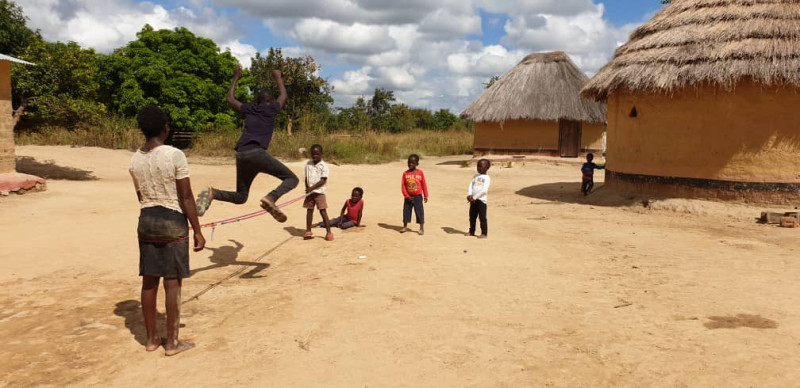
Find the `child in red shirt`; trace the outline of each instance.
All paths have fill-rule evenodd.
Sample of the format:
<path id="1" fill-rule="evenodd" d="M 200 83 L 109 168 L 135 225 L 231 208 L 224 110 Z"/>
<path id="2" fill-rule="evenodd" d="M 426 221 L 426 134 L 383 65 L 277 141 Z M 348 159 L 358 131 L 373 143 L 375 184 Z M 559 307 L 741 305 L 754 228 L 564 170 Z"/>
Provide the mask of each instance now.
<path id="1" fill-rule="evenodd" d="M 363 211 L 364 203 L 362 199 L 363 197 L 363 189 L 359 187 L 355 187 L 352 191 L 350 199 L 346 200 L 343 206 L 339 217 L 330 220 L 330 225 L 338 227 L 342 229 L 347 229 L 356 226 L 360 226 Z M 325 227 L 324 222 L 317 224 L 318 227 Z"/>
<path id="2" fill-rule="evenodd" d="M 408 157 L 408 170 L 403 173 L 402 178 L 402 192 L 405 199 L 403 209 L 403 227 L 400 231 L 402 234 L 408 231 L 407 225 L 411 220 L 411 211 L 413 207 L 417 222 L 420 226 L 419 232 L 420 236 L 424 234 L 424 211 L 423 202 L 427 204 L 428 198 L 428 193 L 426 181 L 423 172 L 417 168 L 419 161 L 419 155 L 413 154 Z"/>

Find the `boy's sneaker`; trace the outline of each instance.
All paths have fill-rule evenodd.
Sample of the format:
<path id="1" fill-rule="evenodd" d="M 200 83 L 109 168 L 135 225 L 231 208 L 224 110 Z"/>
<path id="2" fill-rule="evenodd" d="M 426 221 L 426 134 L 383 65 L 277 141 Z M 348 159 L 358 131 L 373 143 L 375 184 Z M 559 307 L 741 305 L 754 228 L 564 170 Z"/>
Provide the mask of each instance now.
<path id="1" fill-rule="evenodd" d="M 261 198 L 260 204 L 261 208 L 265 210 L 277 220 L 278 222 L 282 223 L 286 221 L 287 217 L 275 204 L 272 200 L 267 197 Z"/>
<path id="2" fill-rule="evenodd" d="M 213 190 L 211 187 L 207 187 L 200 192 L 197 197 L 196 201 L 197 213 L 198 217 L 203 216 L 210 206 L 213 199 Z"/>

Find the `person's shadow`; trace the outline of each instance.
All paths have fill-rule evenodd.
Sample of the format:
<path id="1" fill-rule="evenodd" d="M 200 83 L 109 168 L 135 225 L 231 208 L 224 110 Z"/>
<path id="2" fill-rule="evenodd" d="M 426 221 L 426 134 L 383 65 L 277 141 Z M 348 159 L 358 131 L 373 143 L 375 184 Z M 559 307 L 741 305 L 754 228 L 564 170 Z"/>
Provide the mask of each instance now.
<path id="1" fill-rule="evenodd" d="M 251 279 L 265 277 L 255 275 L 268 268 L 271 264 L 267 263 L 237 261 L 238 254 L 245 247 L 237 241 L 232 239 L 227 241 L 229 241 L 235 244 L 234 246 L 223 246 L 216 248 L 206 247 L 205 249 L 212 251 L 212 255 L 208 258 L 213 264 L 208 266 L 191 270 L 190 275 L 194 275 L 199 272 L 222 268 L 232 265 L 254 266 L 251 270 L 246 273 L 238 276 L 243 279 Z"/>
<path id="2" fill-rule="evenodd" d="M 466 235 L 469 233 L 450 227 L 442 227 L 441 229 L 446 233 L 449 234 L 454 235 Z"/>
<path id="3" fill-rule="evenodd" d="M 117 303 L 113 311 L 115 315 L 119 316 L 124 318 L 124 326 L 129 329 L 135 340 L 143 346 L 145 346 L 147 337 L 143 319 L 140 301 L 136 300 L 126 300 Z M 156 316 L 156 328 L 157 332 L 161 328 L 166 327 L 166 314 L 157 311 Z M 185 326 L 182 323 L 181 327 Z"/>
<path id="4" fill-rule="evenodd" d="M 391 225 L 383 223 L 378 223 L 378 226 L 382 228 L 392 230 L 398 232 L 400 232 L 401 231 L 403 227 L 401 226 Z"/>

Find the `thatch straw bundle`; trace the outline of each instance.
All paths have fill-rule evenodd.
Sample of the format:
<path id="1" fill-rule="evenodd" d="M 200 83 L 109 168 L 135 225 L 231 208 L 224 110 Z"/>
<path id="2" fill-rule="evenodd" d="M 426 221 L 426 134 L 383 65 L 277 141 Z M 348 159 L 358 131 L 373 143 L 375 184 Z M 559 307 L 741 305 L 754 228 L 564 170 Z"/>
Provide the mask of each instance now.
<path id="1" fill-rule="evenodd" d="M 653 19 L 635 30 L 627 43 L 617 49 L 612 60 L 598 72 L 582 91 L 583 97 L 605 100 L 612 91 L 621 90 L 643 93 L 668 92 L 689 86 L 711 85 L 730 90 L 740 81 L 749 80 L 768 86 L 779 85 L 800 86 L 800 0 L 674 0 L 655 15 Z"/>
<path id="2" fill-rule="evenodd" d="M 596 123 L 604 123 L 606 116 L 605 105 L 593 101 L 581 100 L 579 93 L 589 78 L 562 52 L 530 54 L 482 94 L 462 113 L 461 117 L 477 122 L 501 122 L 513 120 L 534 120 L 553 121 L 564 119 Z"/>

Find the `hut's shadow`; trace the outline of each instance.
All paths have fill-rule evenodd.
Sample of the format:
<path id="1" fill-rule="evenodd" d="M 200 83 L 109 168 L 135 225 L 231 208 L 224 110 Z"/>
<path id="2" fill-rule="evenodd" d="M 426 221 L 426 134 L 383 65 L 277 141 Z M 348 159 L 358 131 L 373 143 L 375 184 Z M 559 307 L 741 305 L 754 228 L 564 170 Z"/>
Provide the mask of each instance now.
<path id="1" fill-rule="evenodd" d="M 467 167 L 471 164 L 471 159 L 467 159 L 463 160 L 454 160 L 441 162 L 436 164 L 436 165 L 441 166 L 454 166 Z"/>
<path id="2" fill-rule="evenodd" d="M 228 240 L 235 245 L 223 246 L 215 248 L 209 247 L 204 248 L 213 252 L 209 259 L 213 264 L 208 266 L 191 270 L 190 274 L 193 276 L 199 272 L 212 270 L 227 267 L 231 265 L 252 266 L 251 270 L 239 276 L 241 279 L 246 279 L 260 278 L 264 276 L 255 276 L 260 272 L 268 268 L 271 264 L 267 263 L 241 261 L 237 261 L 238 255 L 244 246 L 236 240 Z"/>
<path id="3" fill-rule="evenodd" d="M 518 190 L 516 194 L 527 197 L 560 203 L 583 204 L 597 206 L 617 207 L 622 206 L 630 206 L 640 202 L 644 199 L 637 195 L 617 192 L 609 188 L 606 188 L 603 182 L 596 182 L 592 191 L 588 196 L 584 196 L 581 192 L 581 182 L 555 182 L 531 186 Z"/>
<path id="4" fill-rule="evenodd" d="M 56 165 L 54 161 L 50 160 L 42 162 L 38 161 L 32 157 L 24 156 L 18 156 L 16 159 L 16 172 L 38 176 L 50 180 L 90 181 L 100 179 L 93 175 L 93 171 L 84 170 L 71 167 Z"/>

